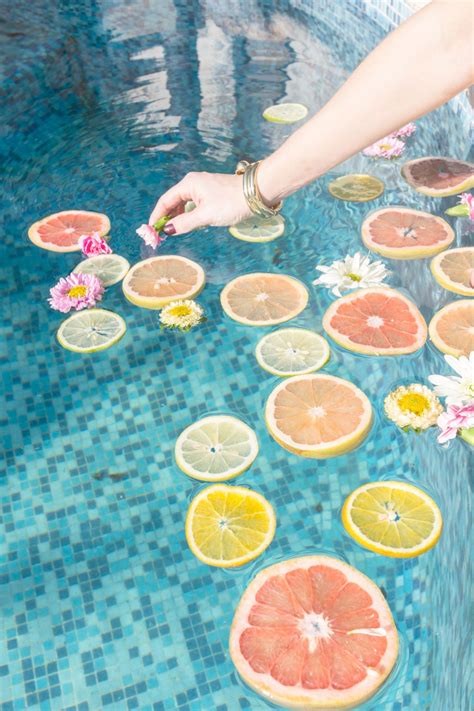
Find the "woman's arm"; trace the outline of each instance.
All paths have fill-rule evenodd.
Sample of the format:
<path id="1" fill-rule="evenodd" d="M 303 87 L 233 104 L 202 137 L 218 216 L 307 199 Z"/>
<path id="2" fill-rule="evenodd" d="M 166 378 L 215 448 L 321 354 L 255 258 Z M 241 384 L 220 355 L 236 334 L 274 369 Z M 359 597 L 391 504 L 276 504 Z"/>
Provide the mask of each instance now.
<path id="1" fill-rule="evenodd" d="M 265 202 L 271 205 L 302 187 L 378 139 L 439 106 L 474 82 L 474 0 L 434 0 L 384 39 L 368 56 L 327 104 L 278 149 L 261 163 L 258 173 L 259 190 Z M 190 213 L 176 215 L 164 230 L 169 234 L 181 234 L 204 225 L 229 225 L 251 215 L 243 196 L 241 176 L 203 173 L 191 173 L 160 198 L 150 218 L 150 225 L 166 214 L 181 212 L 183 204 L 190 199 L 198 206 Z"/>

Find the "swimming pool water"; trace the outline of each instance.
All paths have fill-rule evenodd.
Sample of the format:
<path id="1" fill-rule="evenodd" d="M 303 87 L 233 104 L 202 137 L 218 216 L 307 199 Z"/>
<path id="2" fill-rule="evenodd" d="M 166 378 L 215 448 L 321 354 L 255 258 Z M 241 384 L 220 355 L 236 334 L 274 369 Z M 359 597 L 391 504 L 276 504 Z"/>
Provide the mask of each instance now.
<path id="1" fill-rule="evenodd" d="M 2 429 L 0 589 L 0 708 L 82 711 L 104 709 L 252 711 L 270 706 L 239 682 L 227 652 L 228 630 L 239 597 L 256 571 L 286 557 L 306 553 L 329 552 L 356 566 L 381 586 L 393 612 L 401 640 L 400 660 L 385 687 L 364 708 L 374 711 L 469 709 L 469 645 L 468 570 L 471 500 L 468 494 L 469 450 L 460 440 L 445 449 L 436 445 L 434 430 L 418 436 L 402 433 L 382 415 L 383 397 L 395 386 L 448 372 L 442 357 L 430 344 L 412 357 L 364 358 L 335 347 L 324 371 L 350 379 L 367 393 L 377 414 L 370 436 L 355 452 L 328 461 L 307 461 L 284 451 L 267 434 L 262 415 L 265 399 L 278 380 L 259 368 L 252 351 L 266 329 L 242 327 L 222 314 L 218 293 L 231 278 L 249 271 L 286 272 L 304 281 L 311 293 L 309 306 L 293 323 L 321 331 L 322 314 L 333 297 L 312 285 L 316 266 L 360 249 L 359 224 L 370 209 L 391 203 L 442 213 L 455 199 L 433 201 L 412 191 L 399 179 L 399 163 L 378 164 L 359 155 L 285 203 L 286 235 L 272 243 L 252 245 L 235 240 L 225 229 L 211 229 L 168 240 L 159 253 L 177 253 L 194 259 L 206 269 L 207 285 L 200 299 L 209 321 L 188 334 L 159 331 L 158 314 L 128 304 L 118 285 L 107 290 L 103 305 L 123 315 L 129 328 L 125 338 L 111 349 L 85 358 L 60 349 L 54 335 L 63 317 L 47 307 L 48 289 L 80 260 L 77 254 L 57 255 L 33 247 L 25 237 L 29 224 L 49 213 L 70 208 L 104 211 L 112 221 L 112 248 L 133 263 L 152 254 L 134 234 L 164 190 L 190 169 L 232 171 L 241 156 L 261 157 L 279 144 L 293 129 L 263 122 L 260 111 L 277 100 L 301 101 L 315 112 L 383 34 L 350 2 L 312 4 L 316 15 L 310 19 L 284 2 L 141 0 L 129 5 L 114 0 L 18 1 L 0 37 L 5 62 L 0 82 L 3 93 L 0 150 L 3 165 L 1 270 L 2 278 Z M 238 415 L 256 430 L 261 448 L 255 464 L 236 481 L 262 492 L 277 510 L 277 535 L 268 550 L 252 564 L 233 572 L 206 567 L 194 558 L 185 542 L 184 520 L 188 503 L 202 485 L 180 473 L 173 459 L 174 441 L 182 429 L 201 415 L 220 412 Z M 347 536 L 340 522 L 340 509 L 347 494 L 363 482 L 403 477 L 426 489 L 441 506 L 445 528 L 438 546 L 414 560 L 391 560 L 362 549 Z M 470 136 L 451 106 L 447 106 L 420 121 L 405 158 L 434 154 L 466 158 Z M 387 262 L 391 284 L 413 296 L 426 318 L 454 297 L 433 282 L 428 261 Z M 346 204 L 332 199 L 326 190 L 330 178 L 346 172 L 370 172 L 386 180 L 386 193 L 371 204 Z M 459 246 L 473 239 L 467 220 L 452 221 Z"/>

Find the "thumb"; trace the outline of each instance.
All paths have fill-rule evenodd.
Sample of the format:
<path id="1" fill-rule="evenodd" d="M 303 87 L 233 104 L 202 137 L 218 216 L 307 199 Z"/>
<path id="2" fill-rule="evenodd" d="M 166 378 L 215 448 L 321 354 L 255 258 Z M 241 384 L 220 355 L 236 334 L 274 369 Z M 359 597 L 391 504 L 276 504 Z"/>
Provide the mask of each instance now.
<path id="1" fill-rule="evenodd" d="M 198 207 L 189 212 L 177 215 L 168 222 L 163 229 L 164 233 L 169 236 L 176 235 L 180 235 L 186 233 L 203 226 L 207 225 L 208 223 L 204 216 L 204 210 Z"/>

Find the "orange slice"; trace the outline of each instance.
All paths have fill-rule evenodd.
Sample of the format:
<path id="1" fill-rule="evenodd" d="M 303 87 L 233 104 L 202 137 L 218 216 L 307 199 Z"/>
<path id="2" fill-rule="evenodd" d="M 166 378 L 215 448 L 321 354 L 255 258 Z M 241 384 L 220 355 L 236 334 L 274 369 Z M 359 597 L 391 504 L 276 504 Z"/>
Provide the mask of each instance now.
<path id="1" fill-rule="evenodd" d="M 449 303 L 434 315 L 429 325 L 429 334 L 433 343 L 441 352 L 458 357 L 462 355 L 469 356 L 470 352 L 474 350 L 474 300 L 464 299 Z"/>
<path id="2" fill-rule="evenodd" d="M 465 296 L 474 296 L 474 247 L 464 247 L 445 251 L 434 258 L 431 263 L 431 271 L 437 282 L 444 288 L 455 293 Z"/>
<path id="3" fill-rule="evenodd" d="M 172 255 L 164 255 L 150 258 L 137 263 L 130 270 L 122 282 L 123 292 L 129 301 L 138 306 L 151 309 L 160 309 L 176 299 L 191 299 L 201 292 L 205 284 L 205 273 L 201 266 L 195 262 L 182 256 Z"/>
<path id="4" fill-rule="evenodd" d="M 227 284 L 221 293 L 221 303 L 226 315 L 242 324 L 257 326 L 264 326 L 277 324 L 290 320 L 299 314 L 306 306 L 309 298 L 307 289 L 300 281 L 288 275 L 265 273 L 250 273 L 236 278 Z"/>

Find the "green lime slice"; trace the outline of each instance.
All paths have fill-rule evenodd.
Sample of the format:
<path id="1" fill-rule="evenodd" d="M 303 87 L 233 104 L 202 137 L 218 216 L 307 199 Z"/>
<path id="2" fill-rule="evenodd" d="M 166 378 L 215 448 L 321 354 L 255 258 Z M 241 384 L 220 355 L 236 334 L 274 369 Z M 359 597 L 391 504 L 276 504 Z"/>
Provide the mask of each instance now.
<path id="1" fill-rule="evenodd" d="M 123 318 L 114 312 L 103 309 L 91 309 L 84 311 L 77 312 L 64 321 L 59 328 L 57 334 L 58 341 L 63 348 L 79 353 L 90 353 L 106 349 L 113 345 L 122 338 L 126 331 L 126 324 Z"/>

